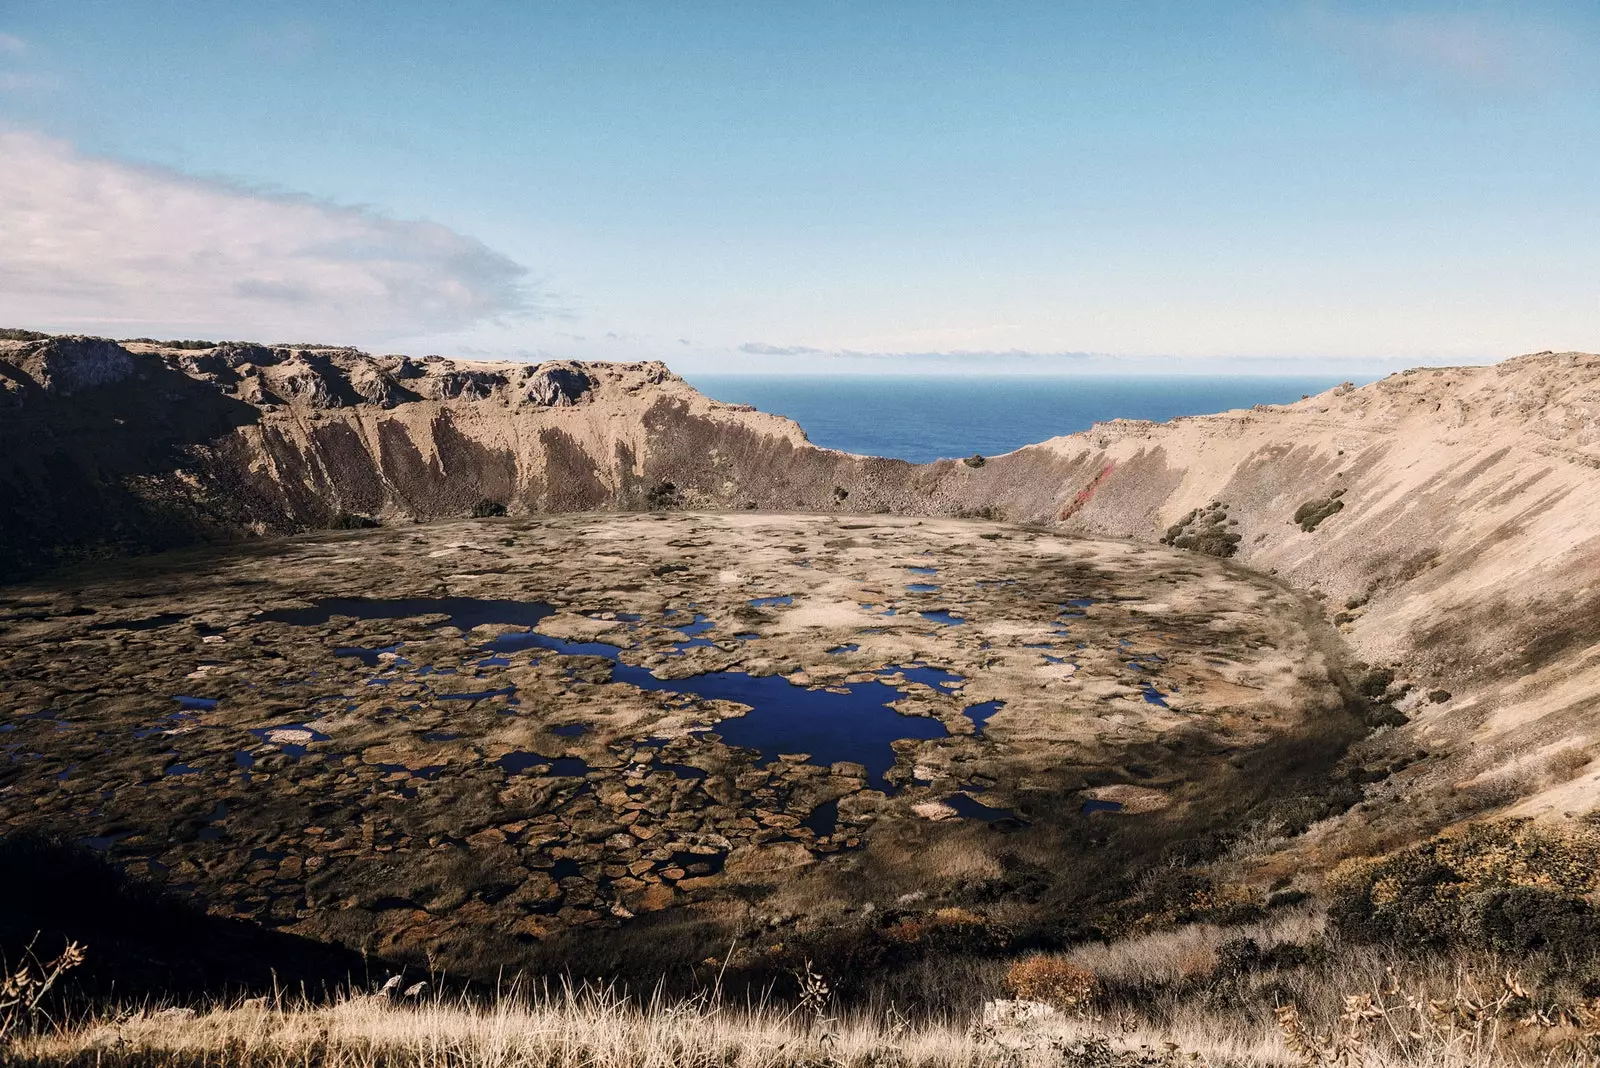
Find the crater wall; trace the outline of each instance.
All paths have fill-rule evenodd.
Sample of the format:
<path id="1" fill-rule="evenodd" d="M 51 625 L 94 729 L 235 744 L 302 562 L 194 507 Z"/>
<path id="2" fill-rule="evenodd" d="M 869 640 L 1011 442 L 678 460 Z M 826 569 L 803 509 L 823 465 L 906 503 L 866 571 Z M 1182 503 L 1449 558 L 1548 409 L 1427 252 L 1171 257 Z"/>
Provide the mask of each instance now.
<path id="1" fill-rule="evenodd" d="M 1421 369 L 1299 401 L 1154 424 L 1117 420 L 970 466 L 954 459 L 919 465 L 816 448 L 792 421 L 704 397 L 661 364 L 491 364 L 366 354 L 347 349 L 226 344 L 199 350 L 62 337 L 0 344 L 0 570 L 12 577 L 87 558 L 336 526 L 419 521 L 504 508 L 510 513 L 665 509 L 859 512 L 987 518 L 1211 550 L 1277 576 L 1318 598 L 1360 656 L 1399 675 L 1391 693 L 1410 720 L 1390 744 L 1450 756 L 1397 775 L 1374 792 L 1401 804 L 1419 775 L 1450 790 L 1507 777 L 1526 811 L 1578 813 L 1600 800 L 1600 775 L 1562 751 L 1589 747 L 1600 698 L 1600 469 L 1600 356 L 1545 352 L 1486 367 Z"/>

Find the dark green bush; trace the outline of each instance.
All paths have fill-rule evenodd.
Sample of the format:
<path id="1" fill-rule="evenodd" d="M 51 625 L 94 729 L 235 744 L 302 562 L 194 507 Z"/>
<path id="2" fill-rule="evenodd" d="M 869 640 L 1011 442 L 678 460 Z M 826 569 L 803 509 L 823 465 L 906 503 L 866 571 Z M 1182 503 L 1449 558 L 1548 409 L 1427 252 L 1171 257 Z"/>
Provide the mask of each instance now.
<path id="1" fill-rule="evenodd" d="M 1441 836 L 1382 858 L 1349 863 L 1336 870 L 1329 881 L 1330 915 L 1341 934 L 1356 941 L 1388 943 L 1420 949 L 1452 947 L 1489 948 L 1510 954 L 1544 950 L 1575 958 L 1600 953 L 1600 911 L 1589 899 L 1600 887 L 1600 833 L 1592 828 L 1538 827 L 1527 819 L 1473 824 L 1461 833 Z"/>
<path id="2" fill-rule="evenodd" d="M 664 510 L 680 506 L 682 502 L 680 491 L 672 481 L 663 480 L 647 492 L 647 505 L 650 510 Z"/>
<path id="3" fill-rule="evenodd" d="M 12 328 L 0 328 L 0 340 L 21 341 L 47 340 L 51 335 L 31 330 Z"/>
<path id="4" fill-rule="evenodd" d="M 476 502 L 471 509 L 471 514 L 473 518 L 503 517 L 507 514 L 506 504 L 487 498 L 483 498 Z"/>
<path id="5" fill-rule="evenodd" d="M 1263 956 L 1262 948 L 1254 939 L 1246 937 L 1236 937 L 1222 942 L 1216 949 L 1217 962 L 1214 974 L 1220 977 L 1236 977 L 1249 973 L 1260 966 Z"/>
<path id="6" fill-rule="evenodd" d="M 1357 689 L 1362 695 L 1372 699 L 1382 698 L 1394 680 L 1394 673 L 1390 670 L 1382 668 L 1375 668 L 1366 672 L 1357 682 Z"/>
<path id="7" fill-rule="evenodd" d="M 1600 912 L 1588 901 L 1572 894 L 1537 886 L 1517 886 L 1477 895 L 1468 907 L 1469 925 L 1482 933 L 1483 943 L 1490 949 L 1508 954 L 1518 954 L 1546 950 L 1574 957 L 1593 956 L 1600 948 Z"/>
<path id="8" fill-rule="evenodd" d="M 1192 509 L 1175 524 L 1167 528 L 1162 541 L 1173 546 L 1224 558 L 1234 556 L 1242 536 L 1227 528 L 1238 523 L 1228 517 L 1228 505 L 1218 502 L 1213 502 L 1204 509 Z"/>
<path id="9" fill-rule="evenodd" d="M 967 466 L 971 468 L 982 468 L 986 463 L 986 459 L 981 453 L 975 453 L 971 456 L 966 458 L 961 461 Z"/>
<path id="10" fill-rule="evenodd" d="M 1336 495 L 1304 502 L 1294 513 L 1293 521 L 1298 524 L 1304 532 L 1312 532 L 1327 518 L 1343 510 L 1345 504 Z"/>

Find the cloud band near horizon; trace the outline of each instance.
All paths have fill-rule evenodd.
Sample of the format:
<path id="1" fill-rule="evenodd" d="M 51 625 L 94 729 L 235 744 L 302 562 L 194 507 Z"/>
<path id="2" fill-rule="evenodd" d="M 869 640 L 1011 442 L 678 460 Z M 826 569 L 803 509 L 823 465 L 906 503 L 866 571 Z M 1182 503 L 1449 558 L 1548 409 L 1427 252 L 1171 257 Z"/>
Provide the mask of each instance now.
<path id="1" fill-rule="evenodd" d="M 370 340 L 458 329 L 537 313 L 522 266 L 478 241 L 435 222 L 392 219 L 370 209 L 331 204 L 295 194 L 249 189 L 161 168 L 87 155 L 64 143 L 25 131 L 0 129 L 0 157 L 8 160 L 6 185 L 0 189 L 0 232 L 7 236 L 0 258 L 0 324 L 113 333 L 212 334 L 307 340 L 325 335 Z"/>

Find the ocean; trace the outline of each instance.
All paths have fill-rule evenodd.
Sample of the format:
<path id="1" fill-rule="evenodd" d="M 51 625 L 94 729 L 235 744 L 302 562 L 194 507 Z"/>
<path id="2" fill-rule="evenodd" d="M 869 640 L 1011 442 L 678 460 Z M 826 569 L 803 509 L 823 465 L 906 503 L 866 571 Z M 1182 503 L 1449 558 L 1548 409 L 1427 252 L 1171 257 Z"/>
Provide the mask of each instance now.
<path id="1" fill-rule="evenodd" d="M 1092 423 L 1120 417 L 1161 421 L 1184 415 L 1204 414 L 1266 403 L 1288 403 L 1339 384 L 1339 377 L 1267 377 L 1213 376 L 1043 378 L 1039 377 L 687 375 L 688 380 L 705 395 L 790 417 L 801 425 L 814 445 L 923 463 L 937 458 L 1000 454 L 1048 438 L 1087 429 Z"/>

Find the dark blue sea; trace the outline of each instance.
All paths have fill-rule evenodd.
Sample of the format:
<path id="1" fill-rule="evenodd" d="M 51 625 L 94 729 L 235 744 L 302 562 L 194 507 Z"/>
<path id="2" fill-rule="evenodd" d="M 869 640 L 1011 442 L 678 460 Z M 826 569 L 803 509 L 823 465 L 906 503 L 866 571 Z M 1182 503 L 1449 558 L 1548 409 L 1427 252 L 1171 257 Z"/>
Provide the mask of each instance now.
<path id="1" fill-rule="evenodd" d="M 1298 377 L 1190 376 L 1106 378 L 859 376 L 689 375 L 688 379 L 699 391 L 722 401 L 746 404 L 796 420 L 816 445 L 845 451 L 924 462 L 943 457 L 995 455 L 1052 437 L 1087 429 L 1092 423 L 1118 417 L 1162 421 L 1184 415 L 1203 414 L 1267 403 L 1287 403 L 1327 389 L 1342 381 L 1337 376 Z"/>

